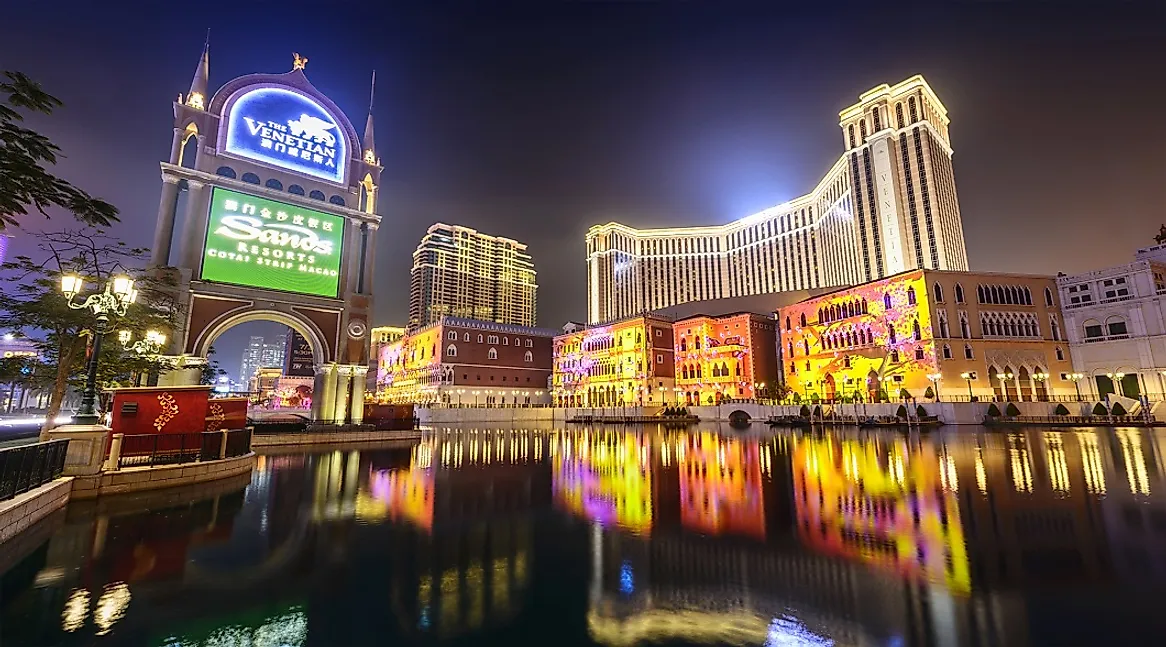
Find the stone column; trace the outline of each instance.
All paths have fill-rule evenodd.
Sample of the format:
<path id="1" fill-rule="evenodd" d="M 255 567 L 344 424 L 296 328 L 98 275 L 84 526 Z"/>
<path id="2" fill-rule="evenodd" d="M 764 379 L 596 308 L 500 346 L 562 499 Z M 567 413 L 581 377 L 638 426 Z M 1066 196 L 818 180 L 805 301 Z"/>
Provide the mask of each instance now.
<path id="1" fill-rule="evenodd" d="M 322 420 L 331 415 L 334 407 L 333 403 L 335 394 L 336 374 L 336 364 L 327 363 L 316 366 L 313 389 L 313 397 L 311 411 L 312 420 Z"/>
<path id="2" fill-rule="evenodd" d="M 363 420 L 363 410 L 365 390 L 365 377 L 369 369 L 367 366 L 353 366 L 352 393 L 350 415 L 353 424 L 360 424 Z"/>
<path id="3" fill-rule="evenodd" d="M 209 197 L 205 185 L 200 182 L 188 180 L 189 193 L 186 205 L 186 217 L 182 237 L 182 245 L 179 258 L 179 266 L 190 269 L 197 274 L 197 270 L 201 265 L 202 246 L 205 239 L 205 232 L 208 216 L 208 201 Z"/>
<path id="4" fill-rule="evenodd" d="M 378 228 L 376 224 L 368 223 L 368 230 L 365 267 L 364 293 L 369 294 L 373 294 L 373 282 L 375 274 L 376 248 L 376 233 Z"/>
<path id="5" fill-rule="evenodd" d="M 335 387 L 335 393 L 331 417 L 336 424 L 342 424 L 345 422 L 349 408 L 348 393 L 348 388 L 352 381 L 353 366 L 349 365 L 337 365 L 336 369 L 337 375 Z"/>
<path id="6" fill-rule="evenodd" d="M 168 266 L 176 215 L 176 206 L 179 193 L 178 178 L 171 176 L 163 176 L 163 183 L 160 200 L 159 211 L 150 263 L 150 267 Z"/>
<path id="7" fill-rule="evenodd" d="M 359 224 L 353 221 L 348 221 L 343 244 L 344 249 L 343 254 L 347 260 L 341 294 L 356 292 L 359 284 L 358 278 L 363 269 L 360 265 L 361 253 L 361 233 Z"/>

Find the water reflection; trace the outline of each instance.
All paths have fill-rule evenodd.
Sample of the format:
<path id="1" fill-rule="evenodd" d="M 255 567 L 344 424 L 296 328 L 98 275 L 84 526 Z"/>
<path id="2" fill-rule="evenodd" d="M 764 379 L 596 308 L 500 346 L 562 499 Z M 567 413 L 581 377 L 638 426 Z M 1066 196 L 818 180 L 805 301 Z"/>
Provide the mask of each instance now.
<path id="1" fill-rule="evenodd" d="M 880 432 L 781 432 L 598 427 L 566 430 L 438 428 L 413 446 L 396 449 L 348 448 L 313 454 L 264 456 L 252 477 L 199 488 L 72 504 L 65 518 L 4 546 L 0 560 L 0 645 L 121 644 L 168 645 L 366 645 L 467 639 L 486 644 L 543 644 L 549 640 L 618 645 L 653 642 L 759 645 L 997 645 L 1146 644 L 1166 628 L 1153 602 L 1166 590 L 1166 508 L 1161 431 L 1133 429 L 998 433 L 968 429 L 920 436 Z"/>

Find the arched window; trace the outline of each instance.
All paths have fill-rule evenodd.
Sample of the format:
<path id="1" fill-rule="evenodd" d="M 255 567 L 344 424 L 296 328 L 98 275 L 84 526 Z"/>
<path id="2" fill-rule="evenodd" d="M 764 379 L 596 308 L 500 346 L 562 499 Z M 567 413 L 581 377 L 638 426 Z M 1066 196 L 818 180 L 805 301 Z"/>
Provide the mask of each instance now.
<path id="1" fill-rule="evenodd" d="M 955 297 L 956 303 L 964 303 L 964 294 L 963 289 L 961 284 L 957 283 L 955 286 Z"/>
<path id="2" fill-rule="evenodd" d="M 1106 321 L 1106 334 L 1112 337 L 1115 336 L 1125 336 L 1128 334 L 1127 323 L 1123 318 L 1116 316 L 1111 316 Z"/>
<path id="3" fill-rule="evenodd" d="M 700 350 L 701 348 L 701 339 L 699 336 L 694 339 L 694 346 L 695 350 Z"/>
<path id="4" fill-rule="evenodd" d="M 933 286 L 933 292 L 935 301 L 941 303 L 943 302 L 943 292 L 942 287 L 937 281 Z"/>
<path id="5" fill-rule="evenodd" d="M 848 126 L 848 132 L 849 144 L 852 148 L 856 145 L 855 138 L 855 133 L 853 124 Z"/>
<path id="6" fill-rule="evenodd" d="M 978 303 L 982 304 L 986 302 L 985 299 L 985 291 L 983 285 L 977 285 L 977 291 Z"/>
<path id="7" fill-rule="evenodd" d="M 918 114 L 915 97 L 910 97 L 908 102 L 909 108 L 910 123 L 916 123 L 918 120 Z"/>
<path id="8" fill-rule="evenodd" d="M 807 356 L 809 353 L 809 345 L 808 340 L 809 339 L 805 338 L 803 340 L 804 352 Z"/>
<path id="9" fill-rule="evenodd" d="M 951 348 L 949 344 L 944 344 L 942 347 L 942 355 L 944 359 L 952 359 L 952 353 Z"/>
<path id="10" fill-rule="evenodd" d="M 884 304 L 884 308 L 888 310 L 891 309 L 892 305 L 891 298 L 889 293 L 885 293 L 883 299 Z"/>
<path id="11" fill-rule="evenodd" d="M 468 332 L 463 334 L 463 341 L 466 342 L 470 342 L 471 340 L 470 335 Z"/>
<path id="12" fill-rule="evenodd" d="M 865 329 L 860 329 L 858 335 L 858 341 L 860 345 L 865 345 L 867 342 L 866 332 Z"/>
<path id="13" fill-rule="evenodd" d="M 477 337 L 477 343 L 483 343 L 483 336 L 482 334 L 478 334 Z"/>
<path id="14" fill-rule="evenodd" d="M 794 357 L 794 352 L 793 348 L 792 341 L 788 343 L 788 355 L 790 358 Z"/>
<path id="15" fill-rule="evenodd" d="M 241 179 L 244 182 L 256 185 L 260 185 L 260 178 L 256 174 L 248 172 L 249 173 L 244 173 Z"/>
<path id="16" fill-rule="evenodd" d="M 913 287 L 909 287 L 907 291 L 907 299 L 909 305 L 915 305 L 917 302 L 916 297 L 916 293 Z"/>
<path id="17" fill-rule="evenodd" d="M 1056 357 L 1058 361 L 1065 361 L 1065 356 L 1062 347 L 1059 346 L 1055 348 Z"/>
<path id="18" fill-rule="evenodd" d="M 338 195 L 333 195 L 329 197 L 328 202 L 331 204 L 339 206 L 346 206 L 346 202 L 344 198 Z"/>
<path id="19" fill-rule="evenodd" d="M 1033 305 L 1031 291 L 1027 286 L 1022 288 L 1024 300 L 1025 305 Z M 1047 305 L 1052 305 L 1051 300 L 1051 292 L 1046 295 Z"/>
<path id="20" fill-rule="evenodd" d="M 186 168 L 195 168 L 197 161 L 199 145 L 198 143 L 197 128 L 192 124 L 187 127 L 187 135 L 180 151 L 179 166 Z"/>
<path id="21" fill-rule="evenodd" d="M 503 337 L 502 338 L 502 344 L 505 345 L 509 345 L 509 338 Z"/>
<path id="22" fill-rule="evenodd" d="M 714 364 L 713 366 L 712 373 L 712 377 L 719 377 L 720 375 L 720 370 L 718 366 Z"/>
<path id="23" fill-rule="evenodd" d="M 323 201 L 326 199 L 325 195 L 322 191 L 316 190 L 312 190 L 308 195 L 309 198 L 321 201 Z"/>
<path id="24" fill-rule="evenodd" d="M 921 328 L 917 319 L 913 323 L 913 337 L 915 341 L 921 341 Z"/>
<path id="25" fill-rule="evenodd" d="M 237 178 L 236 172 L 232 168 L 225 166 L 221 166 L 216 170 L 216 174 L 220 176 L 235 179 Z"/>
<path id="26" fill-rule="evenodd" d="M 974 354 L 971 346 L 965 343 L 964 352 L 965 359 L 974 359 Z"/>
<path id="27" fill-rule="evenodd" d="M 447 333 L 447 339 L 454 341 L 458 340 L 456 331 L 452 331 L 452 330 Z"/>
<path id="28" fill-rule="evenodd" d="M 526 351 L 524 354 L 524 362 L 528 363 L 533 362 L 533 353 L 530 351 Z"/>
<path id="29" fill-rule="evenodd" d="M 896 122 L 898 128 L 904 128 L 903 116 L 903 112 L 902 103 L 898 102 L 895 107 L 896 115 Z"/>
<path id="30" fill-rule="evenodd" d="M 899 361 L 899 352 L 897 351 L 891 351 L 890 356 L 890 362 L 893 363 L 898 363 Z"/>
<path id="31" fill-rule="evenodd" d="M 448 344 L 446 351 L 446 355 L 449 357 L 457 357 L 457 347 L 453 344 Z"/>
<path id="32" fill-rule="evenodd" d="M 800 316 L 800 326 L 804 327 L 807 326 L 807 322 L 806 317 L 804 313 L 803 312 Z"/>
<path id="33" fill-rule="evenodd" d="M 787 331 L 791 330 L 791 321 L 789 316 L 788 315 L 785 319 L 785 328 Z"/>
<path id="34" fill-rule="evenodd" d="M 860 120 L 860 137 L 861 141 L 865 143 L 867 136 L 867 131 L 866 124 L 865 120 Z"/>
<path id="35" fill-rule="evenodd" d="M 1050 326 L 1051 336 L 1053 340 L 1060 340 L 1061 336 L 1058 322 L 1056 316 L 1051 313 L 1049 317 L 1050 322 Z"/>
<path id="36" fill-rule="evenodd" d="M 968 321 L 965 313 L 960 313 L 960 323 L 961 337 L 967 339 L 965 338 L 970 338 L 970 334 Z"/>
<path id="37" fill-rule="evenodd" d="M 1050 307 L 1054 305 L 1053 295 L 1050 288 L 1046 287 L 1044 291 L 1045 293 L 1045 305 Z"/>
<path id="38" fill-rule="evenodd" d="M 861 304 L 861 311 L 864 315 L 868 313 L 868 304 L 867 300 L 863 297 Z"/>
<path id="39" fill-rule="evenodd" d="M 682 352 L 686 352 L 687 350 L 687 345 L 686 340 L 683 336 L 680 341 L 680 351 Z"/>
<path id="40" fill-rule="evenodd" d="M 293 184 L 288 187 L 288 193 L 295 195 L 304 196 L 305 194 L 305 189 L 301 186 Z"/>
<path id="41" fill-rule="evenodd" d="M 283 184 L 278 180 L 273 178 L 267 180 L 264 184 L 266 188 L 267 188 L 279 191 L 283 191 Z"/>
<path id="42" fill-rule="evenodd" d="M 496 348 L 491 347 L 488 351 L 488 360 L 495 360 L 499 357 Z"/>
<path id="43" fill-rule="evenodd" d="M 896 337 L 896 333 L 893 325 L 889 323 L 887 329 L 888 335 L 888 339 L 889 343 L 893 344 L 897 341 Z"/>
<path id="44" fill-rule="evenodd" d="M 828 321 L 828 319 L 825 315 L 824 317 L 824 313 L 823 309 L 819 308 L 818 311 L 818 321 L 820 322 L 824 322 Z"/>
<path id="45" fill-rule="evenodd" d="M 881 110 L 877 105 L 873 111 L 873 132 L 878 132 L 883 129 L 881 127 L 881 123 L 880 114 Z"/>

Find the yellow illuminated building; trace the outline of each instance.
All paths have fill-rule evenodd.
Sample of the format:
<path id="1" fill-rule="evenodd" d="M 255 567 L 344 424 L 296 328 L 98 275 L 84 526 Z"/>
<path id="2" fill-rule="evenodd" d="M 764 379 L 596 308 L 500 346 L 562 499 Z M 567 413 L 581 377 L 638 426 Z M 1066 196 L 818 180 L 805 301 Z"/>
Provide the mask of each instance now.
<path id="1" fill-rule="evenodd" d="M 608 407 L 625 405 L 672 404 L 683 398 L 675 391 L 673 335 L 672 324 L 666 320 L 650 316 L 640 316 L 605 325 L 576 328 L 554 338 L 553 365 L 553 401 L 560 406 Z"/>
<path id="2" fill-rule="evenodd" d="M 653 524 L 651 457 L 648 441 L 634 433 L 610 432 L 593 433 L 586 432 L 577 434 L 560 434 L 551 445 L 553 486 L 556 500 L 572 513 L 606 526 L 615 525 L 636 533 L 649 534 Z"/>
<path id="3" fill-rule="evenodd" d="M 607 321 L 690 302 L 853 285 L 916 269 L 967 270 L 967 261 L 953 171 L 946 108 L 922 76 L 914 76 L 894 85 L 882 84 L 860 95 L 858 102 L 838 113 L 845 151 L 810 193 L 744 218 L 720 226 L 640 229 L 613 222 L 592 227 L 586 234 L 588 273 L 588 322 Z"/>
<path id="4" fill-rule="evenodd" d="M 938 394 L 944 400 L 970 399 L 1042 400 L 1051 395 L 1071 395 L 1076 391 L 1071 377 L 1072 365 L 1053 277 L 1012 274 L 916 270 L 823 295 L 782 309 L 779 318 L 785 384 L 801 398 L 872 401 L 908 397 L 920 399 Z"/>

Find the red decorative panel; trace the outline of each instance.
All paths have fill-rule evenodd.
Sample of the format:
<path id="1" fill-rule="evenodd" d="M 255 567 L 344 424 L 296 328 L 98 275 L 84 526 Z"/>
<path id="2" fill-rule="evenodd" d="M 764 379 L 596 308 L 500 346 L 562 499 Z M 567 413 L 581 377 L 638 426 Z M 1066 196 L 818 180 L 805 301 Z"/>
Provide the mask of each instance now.
<path id="1" fill-rule="evenodd" d="M 114 432 L 128 435 L 162 433 L 189 433 L 205 431 L 206 427 L 210 386 L 188 387 L 150 387 L 119 389 L 114 390 L 111 425 Z"/>
<path id="2" fill-rule="evenodd" d="M 248 398 L 222 398 L 210 400 L 208 404 L 206 419 L 206 430 L 211 431 L 243 429 L 246 425 Z"/>

